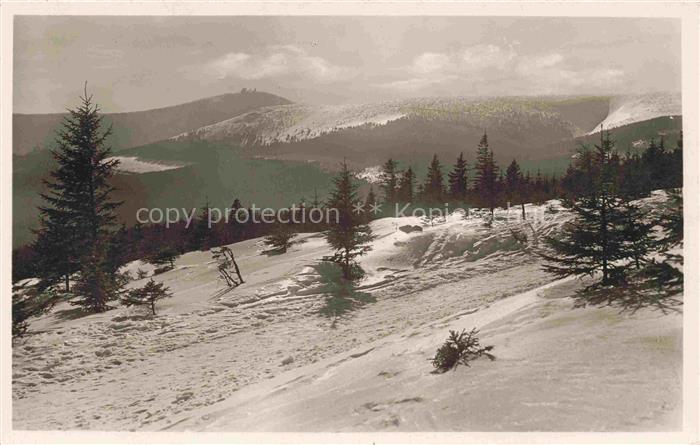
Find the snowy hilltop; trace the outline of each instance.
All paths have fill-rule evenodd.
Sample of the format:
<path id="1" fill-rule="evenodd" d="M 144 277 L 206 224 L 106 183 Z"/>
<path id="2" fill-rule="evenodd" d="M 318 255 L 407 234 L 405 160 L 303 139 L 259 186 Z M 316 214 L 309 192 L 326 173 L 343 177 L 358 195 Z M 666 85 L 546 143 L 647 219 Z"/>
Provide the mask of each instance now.
<path id="1" fill-rule="evenodd" d="M 653 93 L 641 95 L 613 97 L 610 102 L 610 109 L 606 118 L 588 134 L 593 134 L 599 131 L 601 126 L 606 129 L 610 129 L 627 125 L 660 117 L 669 117 L 678 116 L 682 114 L 681 94 Z"/>

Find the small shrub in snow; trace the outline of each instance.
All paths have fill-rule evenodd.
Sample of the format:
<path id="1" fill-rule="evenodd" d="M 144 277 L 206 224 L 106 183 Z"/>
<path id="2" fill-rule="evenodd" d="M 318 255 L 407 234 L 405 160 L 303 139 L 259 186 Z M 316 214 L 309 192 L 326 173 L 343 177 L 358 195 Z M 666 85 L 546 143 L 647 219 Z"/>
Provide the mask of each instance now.
<path id="1" fill-rule="evenodd" d="M 280 253 L 278 254 L 286 253 L 289 248 L 301 242 L 294 239 L 298 235 L 290 224 L 283 224 L 279 223 L 274 229 L 273 232 L 264 239 L 264 242 L 272 249 L 266 253 Z"/>
<path id="2" fill-rule="evenodd" d="M 152 278 L 143 287 L 133 289 L 127 293 L 122 299 L 123 304 L 127 306 L 136 305 L 149 305 L 153 315 L 156 315 L 155 306 L 156 301 L 173 296 L 169 288 L 162 283 L 156 283 Z"/>
<path id="3" fill-rule="evenodd" d="M 232 250 L 226 246 L 221 246 L 220 248 L 212 250 L 213 254 L 213 258 L 217 261 L 217 266 L 220 276 L 226 283 L 229 288 L 232 288 L 244 283 L 241 273 Z M 234 272 L 239 280 L 237 281 L 233 276 Z"/>
<path id="4" fill-rule="evenodd" d="M 181 255 L 176 249 L 169 247 L 164 247 L 148 258 L 149 262 L 159 267 L 154 271 L 155 274 L 164 272 L 174 268 L 174 261 Z"/>
<path id="5" fill-rule="evenodd" d="M 469 362 L 482 356 L 486 356 L 491 360 L 495 360 L 495 356 L 488 352 L 494 348 L 491 346 L 481 347 L 479 340 L 477 336 L 478 331 L 474 328 L 470 331 L 463 330 L 460 332 L 450 330 L 449 337 L 441 347 L 437 350 L 436 354 L 431 360 L 436 372 L 441 373 L 445 372 L 461 364 L 469 366 Z"/>
<path id="6" fill-rule="evenodd" d="M 148 275 L 148 273 L 142 269 L 138 268 L 136 272 L 137 278 L 138 280 L 143 279 L 147 277 Z"/>
<path id="7" fill-rule="evenodd" d="M 12 338 L 18 338 L 22 337 L 27 333 L 30 318 L 38 316 L 51 310 L 55 304 L 63 298 L 63 294 L 59 293 L 54 287 L 49 287 L 45 289 L 41 290 L 34 288 L 27 288 L 24 286 L 13 286 L 12 293 Z"/>

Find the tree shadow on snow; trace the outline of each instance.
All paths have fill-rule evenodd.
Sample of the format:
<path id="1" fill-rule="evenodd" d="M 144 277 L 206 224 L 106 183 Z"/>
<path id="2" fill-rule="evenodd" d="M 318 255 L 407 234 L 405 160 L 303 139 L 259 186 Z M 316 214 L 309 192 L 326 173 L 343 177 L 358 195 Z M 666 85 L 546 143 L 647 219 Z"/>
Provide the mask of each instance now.
<path id="1" fill-rule="evenodd" d="M 272 256 L 278 256 L 283 254 L 287 251 L 281 248 L 272 248 L 274 249 L 269 249 L 261 251 L 261 254 L 269 257 Z"/>
<path id="2" fill-rule="evenodd" d="M 604 285 L 597 283 L 577 291 L 575 298 L 575 307 L 598 306 L 607 306 L 620 309 L 620 313 L 627 312 L 634 313 L 643 308 L 651 308 L 660 311 L 664 314 L 675 312 L 681 312 L 683 287 L 682 276 L 670 270 L 665 265 L 653 264 L 634 273 L 625 281 L 615 285 Z"/>
<path id="3" fill-rule="evenodd" d="M 343 278 L 341 269 L 337 264 L 325 261 L 313 267 L 319 275 L 322 286 L 320 292 L 326 294 L 326 299 L 323 305 L 319 311 L 320 314 L 330 317 L 337 317 L 356 309 L 368 303 L 377 301 L 370 293 L 359 291 L 355 282 Z"/>

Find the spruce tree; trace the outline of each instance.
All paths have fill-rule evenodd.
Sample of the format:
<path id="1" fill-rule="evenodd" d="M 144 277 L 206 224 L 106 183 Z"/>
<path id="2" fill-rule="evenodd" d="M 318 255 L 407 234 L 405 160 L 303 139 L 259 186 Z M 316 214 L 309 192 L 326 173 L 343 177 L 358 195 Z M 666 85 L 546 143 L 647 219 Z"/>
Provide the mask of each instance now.
<path id="1" fill-rule="evenodd" d="M 445 196 L 445 190 L 442 169 L 441 165 L 437 156 L 435 153 L 429 166 L 426 178 L 422 190 L 422 200 L 428 203 L 441 203 Z"/>
<path id="2" fill-rule="evenodd" d="M 514 158 L 506 170 L 505 183 L 505 192 L 506 198 L 510 204 L 520 204 L 521 206 L 522 216 L 523 220 L 526 218 L 524 205 L 526 193 L 525 190 L 526 185 L 519 165 Z"/>
<path id="3" fill-rule="evenodd" d="M 664 184 L 666 183 L 665 152 L 662 139 L 662 145 L 657 145 L 655 140 L 652 138 L 647 148 L 642 155 L 642 160 L 645 168 L 648 173 L 649 179 L 648 190 L 654 190 L 664 188 Z"/>
<path id="4" fill-rule="evenodd" d="M 533 188 L 533 199 L 536 204 L 542 204 L 544 200 L 544 183 L 542 175 L 540 169 L 538 168 L 535 178 Z"/>
<path id="5" fill-rule="evenodd" d="M 115 293 L 118 286 L 107 262 L 107 250 L 112 235 L 116 208 L 122 203 L 112 200 L 113 188 L 109 182 L 119 161 L 110 158 L 111 150 L 105 143 L 112 129 L 102 130 L 102 118 L 99 114 L 99 108 L 92 103 L 92 97 L 85 92 L 80 105 L 69 113 L 63 122 L 63 127 L 58 133 L 57 148 L 51 152 L 58 165 L 51 173 L 51 178 L 44 181 L 48 192 L 41 194 L 45 204 L 39 208 L 41 221 L 35 246 L 41 260 L 40 276 L 43 288 L 54 284 L 63 276 L 68 290 L 70 274 L 80 272 L 81 276 L 79 304 L 97 313 L 107 309 L 107 301 L 116 297 Z"/>
<path id="6" fill-rule="evenodd" d="M 651 189 L 648 171 L 643 164 L 641 158 L 636 154 L 628 154 L 621 165 L 620 184 L 619 183 L 620 192 L 625 198 L 630 200 L 640 198 L 648 195 Z"/>
<path id="7" fill-rule="evenodd" d="M 358 276 L 355 259 L 371 250 L 369 243 L 374 239 L 371 229 L 366 223 L 363 214 L 357 210 L 362 208 L 357 193 L 357 186 L 353 181 L 352 176 L 345 162 L 343 161 L 342 168 L 334 180 L 334 188 L 328 201 L 329 223 L 330 228 L 324 233 L 328 243 L 334 251 L 331 260 L 340 265 L 344 279 L 353 280 Z"/>
<path id="8" fill-rule="evenodd" d="M 396 202 L 396 196 L 398 184 L 397 166 L 398 166 L 397 162 L 392 159 L 389 159 L 383 164 L 380 179 L 380 186 L 384 194 L 384 198 L 385 202 L 390 203 Z"/>
<path id="9" fill-rule="evenodd" d="M 565 197 L 569 199 L 574 199 L 579 196 L 591 194 L 595 189 L 594 181 L 600 174 L 595 158 L 595 153 L 586 145 L 581 145 L 578 148 L 573 161 L 569 166 L 565 174 L 560 181 Z"/>
<path id="10" fill-rule="evenodd" d="M 593 275 L 597 272 L 602 272 L 602 284 L 610 284 L 622 278 L 624 266 L 618 262 L 631 257 L 625 247 L 625 213 L 623 209 L 623 202 L 616 193 L 614 186 L 614 173 L 613 156 L 614 144 L 608 133 L 601 133 L 601 145 L 596 145 L 595 160 L 599 174 L 594 180 L 595 187 L 591 192 L 565 204 L 575 215 L 574 220 L 565 225 L 561 238 L 551 237 L 547 238 L 547 244 L 556 252 L 552 255 L 543 255 L 548 262 L 543 268 L 548 271 L 560 276 L 575 275 Z"/>
<path id="11" fill-rule="evenodd" d="M 466 198 L 468 185 L 467 178 L 467 170 L 468 166 L 462 153 L 461 152 L 452 170 L 448 175 L 449 193 L 452 199 L 459 202 L 463 202 Z"/>
<path id="12" fill-rule="evenodd" d="M 640 269 L 642 265 L 646 262 L 646 257 L 653 248 L 655 243 L 652 235 L 653 223 L 645 220 L 644 213 L 638 205 L 632 202 L 626 201 L 622 207 L 622 235 L 623 243 L 622 248 L 626 253 L 628 257 L 632 259 L 636 269 Z"/>
<path id="13" fill-rule="evenodd" d="M 681 130 L 675 147 L 670 154 L 670 170 L 671 174 L 670 183 L 671 187 L 683 187 L 683 131 Z"/>
<path id="14" fill-rule="evenodd" d="M 364 207 L 364 213 L 367 221 L 371 221 L 375 215 L 374 216 L 373 210 L 378 202 L 372 186 L 371 185 L 365 200 Z M 398 188 L 396 196 L 398 198 Z"/>
<path id="15" fill-rule="evenodd" d="M 653 277 L 659 290 L 664 291 L 667 295 L 682 291 L 683 285 L 683 255 L 682 251 L 683 243 L 683 199 L 681 189 L 671 189 L 667 191 L 668 198 L 661 209 L 663 213 L 659 221 L 661 228 L 661 238 L 655 242 L 662 256 L 660 263 L 655 259 L 651 260 L 646 268 L 647 275 Z"/>
<path id="16" fill-rule="evenodd" d="M 399 182 L 398 201 L 405 203 L 409 203 L 413 202 L 414 198 L 415 182 L 416 182 L 415 175 L 410 165 L 402 174 Z"/>
<path id="17" fill-rule="evenodd" d="M 481 205 L 489 209 L 493 215 L 496 204 L 496 197 L 497 167 L 495 163 L 492 150 L 489 147 L 487 135 L 484 134 L 477 148 L 477 155 L 475 167 L 475 179 L 474 188 Z"/>
<path id="18" fill-rule="evenodd" d="M 660 221 L 662 232 L 662 237 L 658 242 L 659 246 L 664 252 L 664 254 L 670 262 L 677 263 L 682 263 L 682 254 L 671 254 L 667 251 L 674 248 L 682 247 L 683 243 L 683 200 L 682 189 L 670 189 L 667 191 L 668 199 L 663 208 L 664 213 Z"/>
<path id="19" fill-rule="evenodd" d="M 199 216 L 192 221 L 192 226 L 189 228 L 190 234 L 188 245 L 191 250 L 207 250 L 213 245 L 212 241 L 212 232 L 209 226 L 210 212 L 210 205 L 207 198 L 205 206 L 201 208 Z"/>

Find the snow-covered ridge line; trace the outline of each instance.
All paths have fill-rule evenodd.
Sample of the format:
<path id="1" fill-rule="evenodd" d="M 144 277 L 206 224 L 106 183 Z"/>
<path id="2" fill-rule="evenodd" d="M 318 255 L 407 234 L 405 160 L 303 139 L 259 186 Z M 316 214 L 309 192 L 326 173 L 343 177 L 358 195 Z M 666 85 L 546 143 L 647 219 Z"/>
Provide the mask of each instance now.
<path id="1" fill-rule="evenodd" d="M 245 146 L 266 146 L 276 143 L 289 143 L 316 138 L 323 135 L 350 128 L 365 126 L 382 126 L 402 118 L 413 117 L 422 119 L 454 121 L 482 127 L 494 122 L 516 118 L 526 119 L 537 114 L 541 119 L 559 121 L 562 117 L 550 107 L 557 102 L 558 98 L 518 97 L 426 97 L 373 103 L 338 105 L 309 105 L 297 104 L 266 106 L 220 122 L 174 136 L 172 140 L 193 138 L 208 140 L 232 139 Z"/>
<path id="2" fill-rule="evenodd" d="M 610 110 L 607 117 L 587 134 L 594 134 L 600 131 L 601 125 L 606 129 L 610 129 L 665 116 L 673 117 L 682 114 L 681 94 L 653 93 L 634 96 L 621 96 L 613 98 L 610 103 Z"/>
<path id="3" fill-rule="evenodd" d="M 315 138 L 334 131 L 366 125 L 383 125 L 406 116 L 396 104 L 382 104 L 367 105 L 311 106 L 296 104 L 266 107 L 214 124 L 203 127 L 193 131 L 174 136 L 172 141 L 192 137 L 204 139 L 218 139 L 236 136 L 245 145 L 268 145 L 278 142 L 291 142 Z"/>

